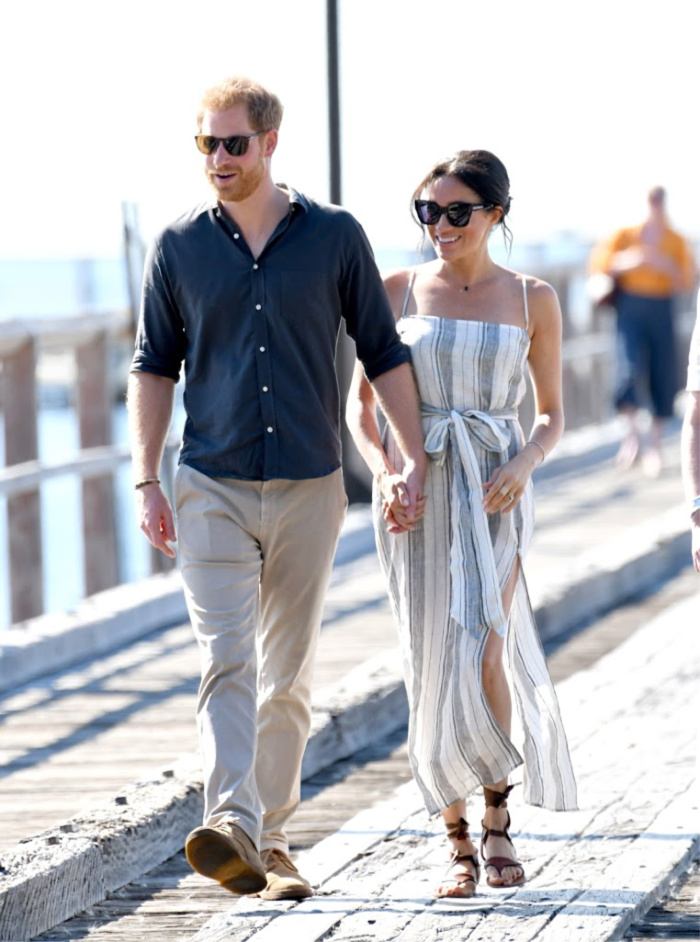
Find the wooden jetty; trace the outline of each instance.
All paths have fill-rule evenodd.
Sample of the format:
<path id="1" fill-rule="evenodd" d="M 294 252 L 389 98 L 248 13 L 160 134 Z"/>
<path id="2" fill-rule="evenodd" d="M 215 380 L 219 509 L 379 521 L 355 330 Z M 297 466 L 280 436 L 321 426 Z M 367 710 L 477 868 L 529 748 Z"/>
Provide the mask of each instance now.
<path id="1" fill-rule="evenodd" d="M 202 810 L 192 715 L 198 668 L 194 643 L 175 605 L 160 622 L 135 619 L 129 645 L 103 657 L 115 625 L 131 619 L 130 609 L 109 610 L 133 588 L 91 595 L 83 611 L 68 619 L 31 619 L 0 637 L 0 680 L 7 694 L 2 700 L 0 810 L 0 941 L 20 942 L 56 925 L 45 938 L 94 938 L 92 916 L 103 904 L 129 909 L 141 893 L 147 896 L 139 917 L 154 909 L 152 890 L 162 878 L 176 895 L 171 921 L 143 923 L 143 937 L 173 935 L 182 919 L 191 939 L 248 938 L 254 928 L 264 942 L 301 925 L 347 938 L 424 938 L 424 923 L 442 910 L 427 895 L 426 860 L 432 873 L 441 867 L 438 831 L 422 812 L 409 782 L 398 794 L 386 797 L 376 817 L 347 825 L 335 818 L 331 835 L 318 823 L 312 836 L 296 837 L 321 893 L 306 905 L 259 910 L 248 900 L 231 909 L 231 899 L 192 873 L 184 876 L 176 852 Z M 662 741 L 667 775 L 674 767 L 680 778 L 668 784 L 672 801 L 663 806 L 660 783 L 641 808 L 620 747 L 647 759 L 649 743 L 633 731 L 633 718 L 612 696 L 614 685 L 608 677 L 598 696 L 615 704 L 614 722 L 580 696 L 571 700 L 579 757 L 591 763 L 591 746 L 600 735 L 610 775 L 585 780 L 603 804 L 586 806 L 563 832 L 545 816 L 513 806 L 534 880 L 516 894 L 486 894 L 469 918 L 473 942 L 509 928 L 508 913 L 525 913 L 535 934 L 557 920 L 557 931 L 576 933 L 580 907 L 596 919 L 582 925 L 628 926 L 695 851 L 680 817 L 688 810 L 680 785 L 688 763 L 687 743 L 644 712 L 646 701 L 662 704 L 659 717 L 690 714 L 687 702 L 666 701 L 648 685 L 640 701 L 640 713 Z M 538 621 L 545 641 L 578 626 L 677 571 L 688 557 L 688 535 L 679 482 L 677 424 L 666 442 L 667 471 L 653 482 L 636 469 L 623 478 L 611 467 L 620 427 L 612 423 L 572 433 L 538 474 L 538 530 L 526 568 Z M 306 789 L 322 769 L 402 727 L 406 717 L 394 631 L 375 558 L 366 547 L 339 562 L 329 594 L 315 689 L 314 729 L 305 760 Z M 70 473 L 100 477 L 124 450 L 108 444 L 88 448 L 66 467 L 47 467 L 30 458 L 0 475 L 0 492 L 11 498 L 36 491 L 47 475 Z M 644 871 L 646 891 L 618 885 L 613 878 L 614 848 Z M 464 914 L 435 923 L 448 941 Z M 56 924 L 90 905 L 81 928 Z M 632 824 L 613 809 L 619 798 L 632 801 Z M 46 673 L 76 662 L 82 655 L 87 663 L 52 677 Z M 559 871 L 569 867 L 580 879 L 560 885 Z M 660 841 L 652 866 L 640 852 Z M 665 686 L 683 688 L 669 666 Z M 597 715 L 597 732 L 578 713 Z M 12 690 L 12 675 L 32 682 Z M 224 922 L 204 925 L 218 909 Z M 633 672 L 617 663 L 626 685 Z M 576 857 L 581 846 L 589 850 L 588 863 Z M 352 536 L 367 539 L 367 525 Z M 632 659 L 638 650 L 621 646 Z M 544 890 L 556 896 L 541 903 Z M 659 839 L 658 822 L 668 825 Z M 488 920 L 498 910 L 502 922 Z"/>
<path id="2" fill-rule="evenodd" d="M 0 883 L 13 886 L 13 864 L 22 859 L 43 863 L 33 877 L 45 929 L 118 890 L 177 852 L 191 823 L 197 823 L 201 808 L 195 758 L 190 757 L 190 768 L 178 769 L 177 756 L 194 745 L 193 703 L 198 671 L 194 645 L 185 626 L 174 626 L 104 658 L 28 686 L 4 697 L 3 742 L 7 747 L 3 791 L 12 801 L 1 820 L 8 839 L 36 838 L 0 853 L 7 875 Z M 668 441 L 669 474 L 651 482 L 639 472 L 620 478 L 607 458 L 590 463 L 588 450 L 563 455 L 561 468 L 537 483 L 543 518 L 527 566 L 535 608 L 546 625 L 548 612 L 557 610 L 564 619 L 567 599 L 580 621 L 580 585 L 587 585 L 588 617 L 610 602 L 610 585 L 617 585 L 618 601 L 643 586 L 619 577 L 626 567 L 641 571 L 646 586 L 668 574 L 669 560 L 678 558 L 658 536 L 649 543 L 649 520 L 666 520 L 678 492 L 677 441 Z M 344 755 L 351 755 L 388 730 L 377 721 L 405 722 L 395 638 L 384 591 L 371 548 L 371 534 L 353 521 L 356 554 L 342 549 L 328 600 L 315 689 L 314 731 L 305 763 L 307 778 Z M 649 518 L 642 527 L 623 528 L 622 521 L 644 500 Z M 157 796 L 170 789 L 182 791 L 180 803 L 153 813 Z M 582 465 L 595 500 L 587 505 L 580 486 Z M 18 874 L 19 912 L 33 916 Z M 611 558 L 596 570 L 593 557 L 601 555 L 601 538 Z M 67 869 L 58 881 L 54 865 L 59 859 Z M 13 906 L 0 909 L 0 923 L 12 915 Z M 98 860 L 94 848 L 102 846 L 110 855 Z M 675 535 L 686 562 L 689 548 Z M 108 882 L 93 886 L 101 873 Z M 196 908 L 201 886 L 193 891 Z M 617 644 L 617 636 L 611 632 L 609 644 Z M 630 545 L 638 554 L 633 566 Z"/>
<path id="3" fill-rule="evenodd" d="M 219 888 L 190 871 L 181 853 L 74 919 L 38 937 L 43 942 L 67 939 L 112 940 L 167 937 L 173 942 L 221 942 L 227 940 L 291 938 L 299 942 L 328 938 L 353 940 L 494 939 L 618 939 L 625 928 L 648 935 L 658 925 L 678 931 L 693 924 L 693 892 L 697 892 L 698 880 L 692 873 L 670 901 L 636 922 L 648 902 L 649 886 L 657 878 L 667 887 L 684 859 L 697 853 L 697 835 L 693 836 L 692 747 L 678 750 L 676 741 L 663 746 L 651 730 L 678 721 L 680 739 L 692 744 L 692 717 L 679 705 L 691 691 L 694 664 L 683 665 L 685 695 L 678 688 L 678 670 L 670 665 L 695 627 L 687 616 L 697 601 L 697 577 L 688 569 L 661 592 L 604 618 L 557 648 L 548 660 L 567 711 L 567 723 L 586 800 L 579 813 L 556 815 L 522 807 L 515 791 L 512 804 L 519 854 L 527 863 L 530 881 L 517 891 L 495 891 L 483 887 L 471 901 L 434 901 L 430 894 L 445 867 L 445 850 L 439 823 L 427 818 L 409 775 L 402 730 L 308 781 L 292 837 L 295 849 L 312 846 L 298 861 L 319 886 L 317 896 L 301 904 L 273 904 L 247 899 L 237 902 Z M 602 760 L 592 765 L 589 753 L 600 749 Z M 618 678 L 631 670 L 633 677 L 623 686 Z M 654 772 L 648 773 L 650 751 L 655 754 Z M 667 787 L 674 771 L 679 773 L 675 786 Z M 662 691 L 651 700 L 648 690 Z"/>

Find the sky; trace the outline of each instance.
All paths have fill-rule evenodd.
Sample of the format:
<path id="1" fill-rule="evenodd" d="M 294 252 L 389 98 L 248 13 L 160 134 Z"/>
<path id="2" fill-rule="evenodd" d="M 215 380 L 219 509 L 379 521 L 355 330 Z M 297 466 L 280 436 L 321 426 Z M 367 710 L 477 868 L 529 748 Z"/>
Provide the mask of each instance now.
<path id="1" fill-rule="evenodd" d="M 668 188 L 670 217 L 677 228 L 700 244 L 700 135 L 697 124 L 699 0 L 586 0 L 339 0 L 342 133 L 342 202 L 362 222 L 376 250 L 414 249 L 419 234 L 407 211 L 413 188 L 433 163 L 461 148 L 488 148 L 508 167 L 513 198 L 511 225 L 516 243 L 572 239 L 595 240 L 615 228 L 642 219 L 648 187 L 660 183 Z M 145 239 L 209 194 L 193 139 L 198 94 L 221 76 L 248 74 L 277 92 L 286 106 L 279 146 L 273 160 L 273 177 L 322 200 L 329 198 L 325 0 L 124 0 L 109 4 L 95 0 L 4 0 L 0 7 L 0 258 L 115 257 L 121 252 L 123 201 L 137 203 Z"/>

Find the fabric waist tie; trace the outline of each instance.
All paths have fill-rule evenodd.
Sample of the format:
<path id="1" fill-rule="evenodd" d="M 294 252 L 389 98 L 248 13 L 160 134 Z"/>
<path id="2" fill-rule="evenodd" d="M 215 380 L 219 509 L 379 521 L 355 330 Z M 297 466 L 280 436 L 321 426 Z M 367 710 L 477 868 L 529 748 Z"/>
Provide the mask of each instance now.
<path id="1" fill-rule="evenodd" d="M 505 634 L 506 623 L 487 516 L 482 503 L 484 494 L 478 460 L 472 444 L 472 436 L 483 448 L 496 453 L 505 453 L 511 440 L 510 432 L 502 423 L 519 418 L 517 412 L 511 409 L 489 411 L 469 410 L 462 411 L 442 409 L 421 402 L 422 416 L 439 418 L 426 434 L 425 449 L 433 461 L 442 467 L 450 453 L 453 469 L 451 512 L 452 534 L 450 552 L 451 596 L 450 615 L 457 623 L 478 635 L 492 628 L 500 634 Z"/>

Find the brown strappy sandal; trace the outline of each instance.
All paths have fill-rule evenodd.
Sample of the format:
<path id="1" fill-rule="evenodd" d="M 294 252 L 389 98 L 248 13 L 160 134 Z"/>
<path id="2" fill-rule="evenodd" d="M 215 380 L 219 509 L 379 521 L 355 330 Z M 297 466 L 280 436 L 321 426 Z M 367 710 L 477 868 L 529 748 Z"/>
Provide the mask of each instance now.
<path id="1" fill-rule="evenodd" d="M 451 899 L 460 898 L 468 898 L 474 895 L 480 875 L 480 867 L 477 857 L 471 854 L 461 855 L 456 847 L 441 883 L 441 888 L 445 888 L 445 884 L 451 884 L 458 892 L 443 893 L 436 890 L 435 897 Z M 447 838 L 458 841 L 464 840 L 469 837 L 468 824 L 465 819 L 460 817 L 458 822 L 446 825 Z M 471 863 L 474 868 L 474 875 L 465 869 L 459 871 L 450 876 L 456 867 L 467 862 Z"/>
<path id="2" fill-rule="evenodd" d="M 521 877 L 509 883 L 499 882 L 493 882 L 493 877 L 486 876 L 486 881 L 489 886 L 495 888 L 509 888 L 523 885 L 526 881 L 523 865 L 516 859 L 500 856 L 485 858 L 485 844 L 490 836 L 506 837 L 512 843 L 509 832 L 511 821 L 509 813 L 508 813 L 506 826 L 501 830 L 486 827 L 482 819 L 482 835 L 480 849 L 484 864 L 484 868 L 493 867 L 497 872 L 500 879 L 503 870 L 508 867 L 517 867 L 521 869 L 522 873 Z M 498 792 L 485 787 L 483 788 L 486 807 L 507 807 L 506 800 L 515 785 L 510 785 L 502 792 Z"/>

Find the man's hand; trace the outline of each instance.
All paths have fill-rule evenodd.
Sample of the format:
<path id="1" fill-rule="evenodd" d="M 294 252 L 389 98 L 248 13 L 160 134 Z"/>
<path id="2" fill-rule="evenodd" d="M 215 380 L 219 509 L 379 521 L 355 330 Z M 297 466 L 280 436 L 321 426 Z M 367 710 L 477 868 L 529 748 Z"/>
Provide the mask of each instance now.
<path id="1" fill-rule="evenodd" d="M 141 529 L 153 546 L 171 558 L 175 558 L 175 552 L 171 544 L 177 539 L 171 506 L 160 485 L 154 482 L 137 490 L 136 495 L 137 518 Z"/>
<path id="2" fill-rule="evenodd" d="M 380 477 L 379 483 L 383 498 L 382 511 L 389 533 L 399 533 L 413 530 L 416 524 L 424 514 L 426 499 L 423 493 L 425 466 L 419 467 L 408 461 L 402 474 L 385 474 Z"/>

